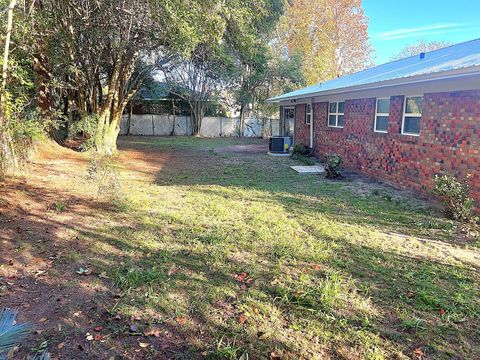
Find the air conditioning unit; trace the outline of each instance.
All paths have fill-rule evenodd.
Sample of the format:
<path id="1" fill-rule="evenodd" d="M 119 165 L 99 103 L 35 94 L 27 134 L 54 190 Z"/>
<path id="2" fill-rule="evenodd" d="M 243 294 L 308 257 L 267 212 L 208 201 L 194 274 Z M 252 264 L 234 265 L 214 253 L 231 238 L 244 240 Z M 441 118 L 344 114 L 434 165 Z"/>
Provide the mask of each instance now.
<path id="1" fill-rule="evenodd" d="M 271 137 L 269 141 L 269 151 L 272 153 L 288 153 L 291 146 L 292 146 L 293 142 L 291 137 L 286 137 L 278 136 L 276 137 Z"/>

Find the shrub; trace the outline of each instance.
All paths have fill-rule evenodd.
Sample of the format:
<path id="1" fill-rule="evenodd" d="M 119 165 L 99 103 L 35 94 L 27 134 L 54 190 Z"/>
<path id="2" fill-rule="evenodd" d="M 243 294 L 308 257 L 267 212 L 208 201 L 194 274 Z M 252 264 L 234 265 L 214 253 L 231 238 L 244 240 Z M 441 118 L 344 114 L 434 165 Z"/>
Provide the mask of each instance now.
<path id="1" fill-rule="evenodd" d="M 98 115 L 86 115 L 77 121 L 72 124 L 69 129 L 69 137 L 74 137 L 79 134 L 83 134 L 85 136 L 85 140 L 82 146 L 82 151 L 88 151 L 94 149 L 95 145 L 95 136 L 97 132 Z"/>
<path id="2" fill-rule="evenodd" d="M 112 156 L 94 153 L 92 160 L 88 169 L 88 179 L 95 183 L 97 187 L 97 196 L 107 198 L 116 201 L 121 199 L 120 184 L 118 177 L 118 172 L 115 160 Z"/>
<path id="3" fill-rule="evenodd" d="M 469 175 L 463 180 L 459 180 L 454 176 L 445 174 L 447 175 L 435 175 L 435 184 L 434 193 L 442 199 L 447 209 L 448 214 L 456 220 L 465 221 L 473 220 L 473 214 L 474 200 L 469 196 L 470 192 L 470 188 L 468 183 Z"/>
<path id="4" fill-rule="evenodd" d="M 339 155 L 333 154 L 327 154 L 326 157 L 325 161 L 325 165 L 326 177 L 332 179 L 337 178 L 339 178 L 343 175 L 341 174 L 342 168 L 342 159 Z"/>
<path id="5" fill-rule="evenodd" d="M 293 154 L 295 155 L 299 155 L 306 156 L 310 154 L 310 149 L 306 146 L 302 144 L 295 144 L 293 148 Z"/>

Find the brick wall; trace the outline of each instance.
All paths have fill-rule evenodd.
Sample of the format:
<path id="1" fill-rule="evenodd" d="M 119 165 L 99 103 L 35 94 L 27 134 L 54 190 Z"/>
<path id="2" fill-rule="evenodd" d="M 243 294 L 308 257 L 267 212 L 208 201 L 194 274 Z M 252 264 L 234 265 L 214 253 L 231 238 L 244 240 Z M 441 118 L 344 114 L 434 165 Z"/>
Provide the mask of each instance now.
<path id="1" fill-rule="evenodd" d="M 310 131 L 310 127 L 306 123 L 305 119 L 306 115 L 306 104 L 295 105 L 295 127 L 294 132 L 295 140 L 295 144 L 299 143 L 309 147 Z"/>
<path id="2" fill-rule="evenodd" d="M 315 154 L 322 158 L 326 153 L 333 152 L 342 155 L 346 167 L 400 187 L 426 192 L 432 189 L 434 175 L 438 173 L 449 173 L 464 177 L 467 173 L 472 174 L 471 182 L 472 194 L 480 204 L 480 90 L 448 93 L 425 94 L 423 115 L 421 121 L 420 137 L 401 135 L 401 128 L 404 96 L 391 96 L 388 134 L 374 132 L 375 99 L 346 100 L 345 106 L 345 125 L 343 129 L 327 127 L 328 103 L 314 103 L 314 128 L 316 135 L 316 145 Z M 295 141 L 308 145 L 308 132 L 305 138 L 304 123 L 304 105 L 297 105 L 297 119 L 299 132 L 295 134 Z"/>

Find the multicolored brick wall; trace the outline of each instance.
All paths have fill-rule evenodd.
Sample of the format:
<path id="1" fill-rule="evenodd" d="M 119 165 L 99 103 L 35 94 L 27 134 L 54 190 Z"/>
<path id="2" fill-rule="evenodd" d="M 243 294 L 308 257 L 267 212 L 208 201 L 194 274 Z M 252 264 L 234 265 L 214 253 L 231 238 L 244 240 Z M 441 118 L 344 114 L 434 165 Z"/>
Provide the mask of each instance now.
<path id="1" fill-rule="evenodd" d="M 480 90 L 448 93 L 424 94 L 424 107 L 421 122 L 420 136 L 401 135 L 404 96 L 391 96 L 388 134 L 374 132 L 375 98 L 352 100 L 347 100 L 345 104 L 345 125 L 343 129 L 327 127 L 328 102 L 314 104 L 314 126 L 316 146 L 315 155 L 322 158 L 326 153 L 336 153 L 342 156 L 346 167 L 384 181 L 401 188 L 407 188 L 426 193 L 433 188 L 434 175 L 440 173 L 449 173 L 461 177 L 471 174 L 470 182 L 473 196 L 480 206 Z M 304 114 L 305 105 L 297 105 L 297 119 L 299 132 L 295 134 L 295 142 L 309 145 L 309 133 L 304 130 L 305 125 Z"/>
<path id="2" fill-rule="evenodd" d="M 306 124 L 306 105 L 296 105 L 295 110 L 295 130 L 294 128 L 295 143 L 303 144 L 309 147 L 310 131 L 310 126 Z"/>

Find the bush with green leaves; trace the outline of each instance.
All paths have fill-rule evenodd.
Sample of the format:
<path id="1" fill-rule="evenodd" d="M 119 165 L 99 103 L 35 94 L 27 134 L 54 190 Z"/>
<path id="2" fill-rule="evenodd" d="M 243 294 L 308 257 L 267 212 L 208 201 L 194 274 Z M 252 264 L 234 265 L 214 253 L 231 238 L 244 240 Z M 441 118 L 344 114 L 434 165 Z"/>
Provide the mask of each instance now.
<path id="1" fill-rule="evenodd" d="M 95 145 L 95 140 L 97 131 L 98 117 L 96 114 L 84 116 L 77 121 L 70 125 L 69 130 L 69 137 L 74 137 L 81 133 L 86 139 L 82 145 L 82 150 L 87 151 L 94 149 Z"/>
<path id="2" fill-rule="evenodd" d="M 39 120 L 37 111 L 31 108 L 23 98 L 12 99 L 12 95 L 7 92 L 5 102 L 5 126 L 2 130 L 2 144 L 0 154 L 0 168 L 5 170 L 20 167 L 31 158 L 37 144 L 45 139 L 45 127 L 51 124 L 41 123 Z"/>
<path id="3" fill-rule="evenodd" d="M 120 200 L 121 188 L 118 176 L 118 170 L 114 158 L 110 155 L 105 155 L 94 153 L 88 170 L 88 179 L 95 183 L 97 187 L 97 196 L 107 198 L 111 200 Z"/>
<path id="4" fill-rule="evenodd" d="M 291 152 L 295 155 L 300 155 L 305 156 L 309 155 L 311 151 L 310 150 L 308 147 L 302 144 L 295 144 L 293 148 L 293 152 Z"/>
<path id="5" fill-rule="evenodd" d="M 470 196 L 470 187 L 468 183 L 469 175 L 461 181 L 452 175 L 444 174 L 446 175 L 435 175 L 435 182 L 434 193 L 442 199 L 449 215 L 456 220 L 465 221 L 472 221 L 473 219 L 474 200 Z"/>
<path id="6" fill-rule="evenodd" d="M 325 158 L 325 165 L 326 177 L 331 179 L 340 178 L 342 177 L 341 170 L 342 172 L 342 161 L 343 163 L 342 157 L 336 154 L 327 154 Z"/>

